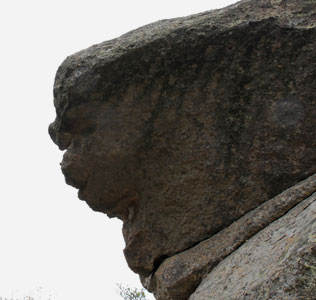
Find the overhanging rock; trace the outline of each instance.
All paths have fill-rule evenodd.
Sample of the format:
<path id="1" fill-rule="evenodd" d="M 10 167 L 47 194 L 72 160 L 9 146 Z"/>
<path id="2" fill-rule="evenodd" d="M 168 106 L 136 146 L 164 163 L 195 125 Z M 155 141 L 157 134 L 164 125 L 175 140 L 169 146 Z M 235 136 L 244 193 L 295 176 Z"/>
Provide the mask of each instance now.
<path id="1" fill-rule="evenodd" d="M 214 236 L 268 200 L 316 172 L 316 3 L 312 0 L 261 0 L 246 0 L 220 10 L 211 11 L 183 18 L 159 21 L 126 34 L 119 38 L 96 45 L 68 57 L 58 69 L 54 89 L 54 101 L 57 115 L 49 130 L 53 140 L 65 153 L 61 167 L 67 183 L 79 189 L 79 198 L 86 201 L 91 208 L 124 220 L 123 232 L 126 243 L 125 255 L 130 268 L 141 275 L 145 285 L 162 270 L 163 262 Z"/>

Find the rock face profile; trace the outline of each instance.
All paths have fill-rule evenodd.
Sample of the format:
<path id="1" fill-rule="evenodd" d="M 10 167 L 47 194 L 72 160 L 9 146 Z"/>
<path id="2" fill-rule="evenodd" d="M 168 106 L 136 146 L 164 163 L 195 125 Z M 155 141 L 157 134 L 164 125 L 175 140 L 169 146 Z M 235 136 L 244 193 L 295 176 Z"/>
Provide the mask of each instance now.
<path id="1" fill-rule="evenodd" d="M 57 116 L 49 128 L 51 139 L 65 152 L 61 166 L 67 183 L 79 189 L 78 196 L 93 209 L 121 219 L 126 246 L 124 251 L 129 267 L 140 275 L 143 285 L 152 292 L 158 300 L 284 299 L 293 300 L 316 300 L 316 205 L 315 200 L 316 174 L 316 2 L 312 0 L 244 0 L 223 9 L 210 11 L 187 17 L 161 21 L 139 28 L 116 39 L 92 46 L 67 58 L 58 69 L 54 87 L 54 102 Z"/>

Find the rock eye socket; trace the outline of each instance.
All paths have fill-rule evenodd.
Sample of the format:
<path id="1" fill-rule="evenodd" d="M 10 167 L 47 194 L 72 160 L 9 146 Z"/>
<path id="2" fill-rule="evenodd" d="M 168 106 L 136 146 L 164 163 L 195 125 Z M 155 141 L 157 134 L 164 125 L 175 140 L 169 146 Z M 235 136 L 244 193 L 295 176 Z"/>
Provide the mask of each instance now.
<path id="1" fill-rule="evenodd" d="M 83 135 L 92 134 L 96 129 L 96 122 L 90 118 L 86 117 L 79 117 L 74 118 L 68 117 L 63 120 L 62 131 L 65 132 L 72 134 L 76 134 Z"/>

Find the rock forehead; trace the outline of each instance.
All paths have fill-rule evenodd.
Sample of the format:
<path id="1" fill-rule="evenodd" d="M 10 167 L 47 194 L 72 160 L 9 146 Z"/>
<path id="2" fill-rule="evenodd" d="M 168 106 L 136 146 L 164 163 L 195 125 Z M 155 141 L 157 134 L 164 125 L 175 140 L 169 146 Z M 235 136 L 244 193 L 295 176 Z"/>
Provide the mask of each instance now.
<path id="1" fill-rule="evenodd" d="M 99 44 L 68 57 L 57 72 L 54 90 L 57 117 L 50 127 L 51 136 L 61 149 L 67 149 L 61 167 L 68 183 L 79 189 L 79 197 L 87 202 L 93 209 L 121 218 L 124 222 L 123 232 L 126 243 L 125 254 L 130 267 L 144 277 L 153 272 L 164 259 L 191 247 L 215 234 L 257 206 L 316 171 L 315 163 L 316 119 L 315 111 L 316 85 L 316 32 L 315 1 L 272 1 L 242 1 L 225 9 L 208 12 L 184 18 L 162 21 L 146 26 L 114 40 Z"/>

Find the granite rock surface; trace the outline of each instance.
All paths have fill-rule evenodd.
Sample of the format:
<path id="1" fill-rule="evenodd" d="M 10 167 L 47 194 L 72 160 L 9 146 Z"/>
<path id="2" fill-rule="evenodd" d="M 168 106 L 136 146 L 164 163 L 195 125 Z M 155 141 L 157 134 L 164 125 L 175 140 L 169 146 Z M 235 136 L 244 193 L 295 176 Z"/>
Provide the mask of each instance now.
<path id="1" fill-rule="evenodd" d="M 256 299 L 265 300 L 316 300 L 316 191 L 287 214 L 261 231 L 232 254 L 222 261 L 206 278 L 188 300 L 252 300 Z"/>
<path id="2" fill-rule="evenodd" d="M 187 17 L 160 21 L 135 30 L 113 40 L 104 42 L 69 56 L 57 70 L 54 88 L 54 102 L 56 109 L 56 118 L 49 128 L 51 137 L 61 150 L 66 150 L 61 165 L 66 182 L 79 190 L 79 198 L 87 202 L 92 209 L 123 220 L 123 234 L 126 242 L 125 255 L 130 268 L 140 275 L 145 286 L 154 286 L 153 278 L 162 270 L 163 262 L 215 236 L 267 201 L 316 172 L 316 2 L 312 0 L 244 0 L 232 6 Z"/>
<path id="3" fill-rule="evenodd" d="M 301 182 L 262 204 L 236 221 L 232 224 L 210 238 L 185 251 L 166 259 L 155 273 L 146 280 L 143 279 L 144 283 L 148 290 L 153 291 L 157 300 L 186 300 L 206 276 L 209 273 L 223 260 L 254 236 L 267 246 L 260 250 L 254 250 L 272 261 L 279 258 L 268 257 L 284 252 L 283 244 L 279 245 L 275 244 L 274 253 L 267 249 L 274 243 L 274 239 L 267 241 L 266 236 L 261 233 L 261 231 L 275 221 L 282 217 L 285 221 L 278 221 L 283 232 L 289 228 L 288 222 L 295 222 L 294 213 L 287 213 L 292 209 L 300 212 L 316 200 L 316 174 Z M 217 295 L 209 298 L 209 291 L 216 288 L 208 286 L 214 281 L 206 279 L 208 284 L 203 283 L 202 288 L 205 299 L 233 299 L 231 298 L 225 298 L 228 294 L 237 295 L 234 291 L 235 287 L 233 284 L 229 291 L 223 294 L 222 298 L 218 298 L 221 293 L 220 289 L 216 289 Z M 256 267 L 264 268 L 259 258 L 258 265 L 251 265 L 247 269 L 247 262 L 240 261 L 241 264 L 231 265 L 232 271 L 239 265 L 243 267 L 246 273 L 251 274 L 256 271 Z M 297 246 L 294 242 L 299 238 L 305 241 L 305 232 L 299 231 L 303 228 L 297 227 L 296 240 L 291 244 Z M 310 215 L 310 219 L 306 218 L 304 226 L 316 222 L 316 214 Z M 210 278 L 216 277 L 223 278 L 221 271 L 213 271 L 217 274 L 207 277 Z M 229 273 L 229 267 L 230 261 L 225 265 L 225 272 Z M 316 277 L 309 277 L 310 282 L 316 282 Z M 270 233 L 272 233 L 276 225 L 271 225 Z M 201 293 L 197 291 L 197 295 L 194 299 L 199 299 Z M 310 235 L 316 234 L 309 226 Z M 248 242 L 246 247 L 254 247 L 252 243 Z M 316 240 L 310 244 L 316 247 Z M 235 280 L 237 287 L 240 278 Z M 239 295 L 236 299 L 245 299 Z M 299 204 L 303 201 L 306 205 Z M 220 288 L 226 285 L 219 285 Z M 302 220 L 297 226 L 301 225 Z M 281 297 L 278 299 L 286 299 Z"/>

